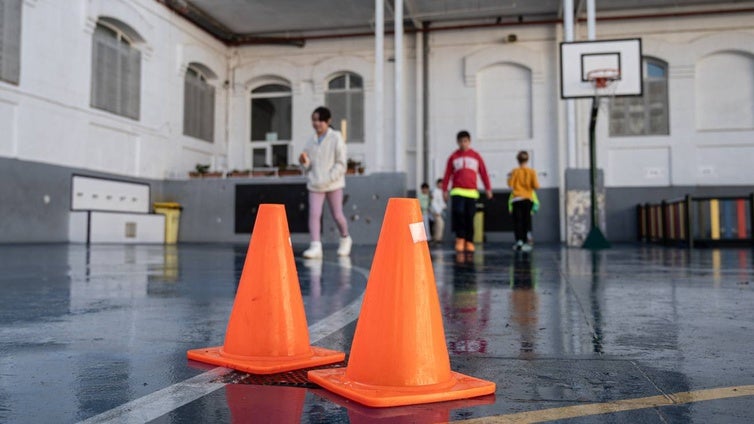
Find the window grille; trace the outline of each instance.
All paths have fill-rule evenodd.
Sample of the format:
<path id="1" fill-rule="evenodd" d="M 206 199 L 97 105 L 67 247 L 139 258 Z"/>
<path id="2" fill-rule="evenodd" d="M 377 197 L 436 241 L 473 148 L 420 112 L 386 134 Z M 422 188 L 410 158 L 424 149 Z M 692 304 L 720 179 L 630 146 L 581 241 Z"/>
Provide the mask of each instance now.
<path id="1" fill-rule="evenodd" d="M 128 38 L 121 32 L 113 28 L 98 23 L 93 36 L 91 106 L 123 116 L 138 120 L 140 109 L 140 92 L 141 54 L 139 50 L 133 47 Z"/>
<path id="2" fill-rule="evenodd" d="M 21 14 L 22 0 L 0 0 L 0 80 L 15 84 L 19 84 L 20 70 L 21 23 Z"/>
<path id="3" fill-rule="evenodd" d="M 341 121 L 345 120 L 347 124 L 347 132 L 345 135 L 349 143 L 364 143 L 364 102 L 363 79 L 358 75 L 354 73 L 345 73 L 332 78 L 328 83 L 328 89 L 325 94 L 325 104 L 331 110 L 332 116 L 332 126 L 337 129 L 341 129 Z"/>
<path id="4" fill-rule="evenodd" d="M 651 58 L 643 58 L 643 96 L 637 97 L 615 97 L 610 100 L 610 136 L 669 135 L 668 67 L 667 63 Z"/>
<path id="5" fill-rule="evenodd" d="M 215 88 L 207 82 L 206 76 L 196 69 L 189 67 L 186 72 L 184 83 L 184 134 L 193 137 L 213 143 L 214 136 L 215 106 Z"/>

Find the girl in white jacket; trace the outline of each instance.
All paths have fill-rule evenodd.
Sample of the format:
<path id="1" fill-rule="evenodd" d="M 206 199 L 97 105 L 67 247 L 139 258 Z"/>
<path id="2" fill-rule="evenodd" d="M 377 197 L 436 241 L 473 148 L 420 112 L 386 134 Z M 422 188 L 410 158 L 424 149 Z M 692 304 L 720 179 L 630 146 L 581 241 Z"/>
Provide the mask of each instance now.
<path id="1" fill-rule="evenodd" d="M 348 232 L 347 221 L 343 212 L 343 190 L 345 186 L 345 176 L 347 164 L 346 146 L 341 134 L 330 127 L 331 117 L 331 111 L 324 107 L 318 107 L 312 114 L 312 123 L 315 133 L 309 140 L 299 158 L 299 162 L 304 168 L 308 177 L 307 188 L 309 192 L 309 217 L 308 222 L 311 239 L 310 247 L 302 253 L 305 258 L 322 258 L 321 229 L 321 217 L 326 199 L 341 236 L 338 251 L 338 256 L 346 256 L 350 255 L 352 240 Z"/>

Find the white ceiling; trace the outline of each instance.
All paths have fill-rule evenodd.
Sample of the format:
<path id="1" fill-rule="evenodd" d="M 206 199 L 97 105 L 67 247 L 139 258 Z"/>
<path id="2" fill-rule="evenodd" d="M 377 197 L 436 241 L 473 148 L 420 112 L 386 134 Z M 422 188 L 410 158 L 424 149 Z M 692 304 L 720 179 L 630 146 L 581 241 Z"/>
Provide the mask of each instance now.
<path id="1" fill-rule="evenodd" d="M 374 0 L 157 0 L 220 38 L 243 43 L 240 38 L 263 37 L 304 38 L 324 34 L 370 32 L 373 28 L 374 16 Z M 454 21 L 475 20 L 482 22 L 520 22 L 556 19 L 561 16 L 561 0 L 404 0 L 404 17 L 408 26 L 430 22 L 434 25 L 450 24 Z M 697 9 L 701 11 L 719 8 L 737 8 L 754 6 L 754 0 L 595 0 L 598 18 L 601 12 L 632 14 L 639 10 L 663 13 L 686 12 Z M 388 23 L 392 22 L 394 0 L 385 0 L 385 18 Z M 574 6 L 582 17 L 585 13 L 586 0 L 573 0 Z"/>

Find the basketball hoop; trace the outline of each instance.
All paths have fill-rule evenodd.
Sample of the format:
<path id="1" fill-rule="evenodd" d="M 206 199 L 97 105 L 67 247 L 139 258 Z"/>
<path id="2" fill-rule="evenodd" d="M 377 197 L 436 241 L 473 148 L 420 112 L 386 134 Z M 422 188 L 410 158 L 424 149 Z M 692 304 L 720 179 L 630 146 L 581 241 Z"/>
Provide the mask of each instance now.
<path id="1" fill-rule="evenodd" d="M 591 83 L 594 88 L 595 93 L 595 97 L 614 96 L 618 84 L 614 83 L 620 79 L 620 72 L 618 69 L 608 68 L 596 69 L 589 71 L 586 75 L 586 79 Z"/>

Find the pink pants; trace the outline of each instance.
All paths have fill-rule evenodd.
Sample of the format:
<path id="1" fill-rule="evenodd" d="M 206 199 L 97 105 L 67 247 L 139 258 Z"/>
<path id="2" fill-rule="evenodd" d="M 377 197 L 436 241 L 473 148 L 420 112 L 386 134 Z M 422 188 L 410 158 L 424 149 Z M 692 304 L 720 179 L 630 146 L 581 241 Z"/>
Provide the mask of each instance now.
<path id="1" fill-rule="evenodd" d="M 315 192 L 309 191 L 309 229 L 312 241 L 320 241 L 321 231 L 321 219 L 323 211 L 324 202 L 326 198 L 330 210 L 340 232 L 341 237 L 348 237 L 348 232 L 347 221 L 343 212 L 343 188 L 329 192 Z"/>

